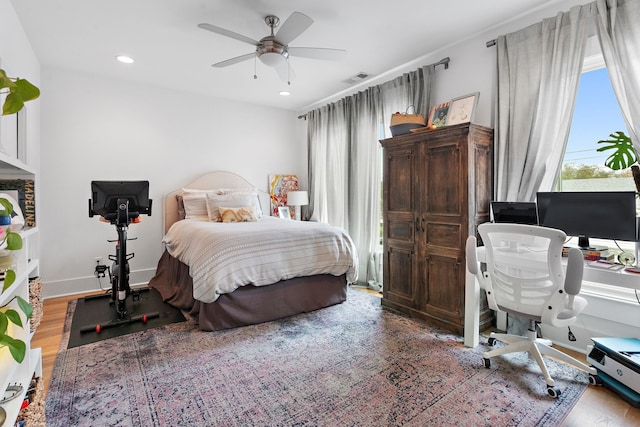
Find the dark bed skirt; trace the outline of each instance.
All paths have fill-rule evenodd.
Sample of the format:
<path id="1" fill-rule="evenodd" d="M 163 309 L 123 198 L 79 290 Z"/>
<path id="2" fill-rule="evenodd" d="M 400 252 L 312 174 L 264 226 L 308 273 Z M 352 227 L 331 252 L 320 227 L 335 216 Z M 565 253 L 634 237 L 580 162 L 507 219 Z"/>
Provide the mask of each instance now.
<path id="1" fill-rule="evenodd" d="M 345 301 L 347 289 L 346 276 L 320 275 L 296 278 L 285 280 L 266 286 L 257 286 L 249 285 L 243 286 L 231 293 L 221 295 L 214 303 L 204 303 L 193 298 L 193 283 L 186 265 L 171 256 L 165 251 L 159 261 L 156 274 L 149 282 L 149 286 L 158 290 L 166 302 L 187 312 L 197 320 L 199 329 L 209 331 L 227 329 L 265 322 L 334 305 Z"/>

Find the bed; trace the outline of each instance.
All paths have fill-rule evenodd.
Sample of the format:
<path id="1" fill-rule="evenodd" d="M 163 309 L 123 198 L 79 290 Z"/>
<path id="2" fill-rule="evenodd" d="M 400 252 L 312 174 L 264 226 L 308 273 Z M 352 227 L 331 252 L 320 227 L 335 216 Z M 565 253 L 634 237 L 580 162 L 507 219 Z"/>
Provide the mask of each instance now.
<path id="1" fill-rule="evenodd" d="M 150 287 L 158 290 L 166 302 L 186 312 L 197 322 L 199 329 L 209 331 L 226 329 L 265 322 L 338 304 L 346 300 L 347 286 L 357 279 L 357 255 L 354 245 L 344 230 L 324 224 L 269 217 L 268 194 L 257 191 L 247 180 L 233 173 L 217 171 L 207 174 L 164 197 L 163 210 L 164 235 L 163 240 L 165 249 L 158 263 L 156 273 L 149 283 Z M 201 198 L 203 194 L 206 201 L 206 210 L 202 210 Z M 247 203 L 253 203 L 254 208 L 248 209 Z"/>

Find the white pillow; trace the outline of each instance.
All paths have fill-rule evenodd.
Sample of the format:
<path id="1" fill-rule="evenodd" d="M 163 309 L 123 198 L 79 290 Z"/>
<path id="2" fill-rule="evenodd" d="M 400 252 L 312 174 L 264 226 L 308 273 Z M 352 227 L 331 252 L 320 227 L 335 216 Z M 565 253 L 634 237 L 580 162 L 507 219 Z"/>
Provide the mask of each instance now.
<path id="1" fill-rule="evenodd" d="M 202 192 L 185 192 L 183 195 L 183 202 L 185 210 L 185 219 L 191 219 L 208 221 L 209 217 L 207 208 L 206 195 L 208 193 Z"/>
<path id="2" fill-rule="evenodd" d="M 208 217 L 209 221 L 221 222 L 221 216 L 219 210 L 220 207 L 231 208 L 237 208 L 251 206 L 256 206 L 257 200 L 257 190 L 225 190 L 225 194 L 218 194 L 210 192 L 206 194 L 206 204 L 208 212 Z"/>
<path id="3" fill-rule="evenodd" d="M 256 214 L 257 218 L 261 218 L 263 215 L 263 213 L 258 192 L 256 188 L 250 189 L 245 188 L 227 189 L 222 188 L 218 190 L 218 194 L 234 193 L 235 194 L 244 194 L 250 190 L 255 196 L 255 200 L 250 204 L 256 207 Z"/>

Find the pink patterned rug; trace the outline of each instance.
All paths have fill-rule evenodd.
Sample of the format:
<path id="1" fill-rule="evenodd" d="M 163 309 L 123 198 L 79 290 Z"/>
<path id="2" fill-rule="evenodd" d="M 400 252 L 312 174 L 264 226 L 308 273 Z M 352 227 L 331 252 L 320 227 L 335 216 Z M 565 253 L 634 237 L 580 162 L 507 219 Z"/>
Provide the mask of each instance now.
<path id="1" fill-rule="evenodd" d="M 558 426 L 587 387 L 587 375 L 553 361 L 549 362 L 550 371 L 562 393 L 559 399 L 549 397 L 538 366 L 523 355 L 511 355 L 493 360 L 491 369 L 484 368 L 481 355 L 486 346 L 469 349 L 462 345 L 461 338 L 428 325 L 381 309 L 380 298 L 350 289 L 347 301 L 339 305 L 278 321 L 220 332 L 200 332 L 187 321 L 69 349 L 64 338 L 55 365 L 46 402 L 47 425 L 54 426 L 484 426 Z M 69 307 L 68 320 L 73 312 L 73 301 Z"/>

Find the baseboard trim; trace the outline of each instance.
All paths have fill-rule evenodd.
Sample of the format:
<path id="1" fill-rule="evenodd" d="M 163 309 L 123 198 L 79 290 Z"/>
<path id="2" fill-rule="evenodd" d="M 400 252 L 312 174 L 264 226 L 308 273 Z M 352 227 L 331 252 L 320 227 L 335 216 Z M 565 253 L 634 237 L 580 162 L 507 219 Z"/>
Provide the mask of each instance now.
<path id="1" fill-rule="evenodd" d="M 108 275 L 107 277 L 98 279 L 94 276 L 90 276 L 56 281 L 49 281 L 43 280 L 42 291 L 42 298 L 46 299 L 79 294 L 93 292 L 103 290 L 107 290 L 111 288 Z M 151 269 L 132 271 L 130 274 L 130 286 L 134 287 L 146 285 L 155 274 L 155 269 Z"/>

